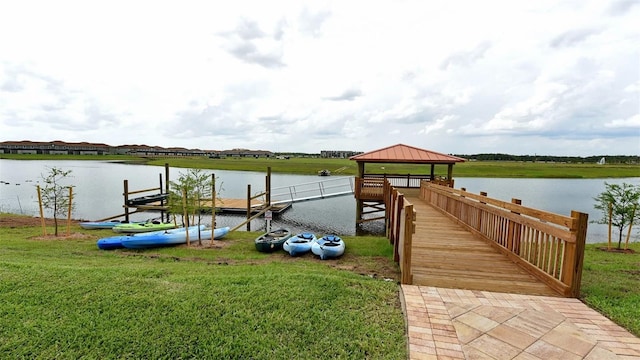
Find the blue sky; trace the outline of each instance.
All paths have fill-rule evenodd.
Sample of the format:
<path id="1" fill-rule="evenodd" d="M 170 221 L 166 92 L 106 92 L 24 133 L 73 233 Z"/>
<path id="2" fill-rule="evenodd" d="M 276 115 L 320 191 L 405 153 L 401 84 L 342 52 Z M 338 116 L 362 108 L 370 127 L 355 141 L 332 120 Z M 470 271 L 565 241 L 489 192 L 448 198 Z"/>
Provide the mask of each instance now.
<path id="1" fill-rule="evenodd" d="M 236 148 L 277 151 L 316 152 L 323 150 L 367 151 L 399 143 L 454 154 L 494 153 L 564 155 L 640 155 L 640 1 L 434 1 L 233 1 L 26 1 L 1 2 L 0 9 L 0 141 L 12 140 L 101 142 L 112 145 L 138 144 L 218 150 Z"/>

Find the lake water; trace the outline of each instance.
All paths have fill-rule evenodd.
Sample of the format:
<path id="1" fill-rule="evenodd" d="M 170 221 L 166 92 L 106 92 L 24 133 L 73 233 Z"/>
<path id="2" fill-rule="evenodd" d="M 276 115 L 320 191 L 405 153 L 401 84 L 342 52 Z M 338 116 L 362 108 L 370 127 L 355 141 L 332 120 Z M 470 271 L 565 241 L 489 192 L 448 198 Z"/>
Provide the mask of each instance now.
<path id="1" fill-rule="evenodd" d="M 123 180 L 128 179 L 130 191 L 159 187 L 159 174 L 164 174 L 164 167 L 125 164 L 113 162 L 60 160 L 56 161 L 25 161 L 0 159 L 0 211 L 35 215 L 39 214 L 36 187 L 52 167 L 73 171 L 67 181 L 74 187 L 75 218 L 94 220 L 123 213 Z M 572 210 L 588 213 L 590 221 L 599 219 L 603 216 L 593 208 L 593 198 L 604 190 L 604 182 L 640 184 L 640 177 L 615 179 L 518 179 L 496 178 L 456 178 L 456 188 L 464 187 L 468 191 L 474 193 L 487 192 L 489 197 L 509 201 L 513 198 L 521 199 L 523 205 L 568 216 Z M 355 199 L 351 195 L 340 197 L 297 203 L 272 221 L 272 227 L 285 226 L 295 231 L 311 231 L 319 234 L 332 233 L 343 235 L 352 235 L 356 234 L 355 219 Z M 266 169 L 257 172 L 213 170 L 203 170 L 208 174 L 215 173 L 220 198 L 246 199 L 247 185 L 251 184 L 253 194 L 264 191 Z M 293 175 L 272 173 L 272 188 L 275 188 L 338 178 L 337 177 L 321 178 L 314 175 Z M 587 242 L 600 242 L 607 240 L 607 225 L 589 223 Z M 235 226 L 244 220 L 242 215 L 216 215 L 217 226 Z M 384 226 L 382 220 L 364 224 L 364 233 L 383 234 Z M 170 180 L 175 181 L 186 169 L 170 168 Z M 252 230 L 257 231 L 265 228 L 265 220 L 259 219 L 252 222 Z M 632 241 L 640 241 L 639 225 L 632 233 Z M 139 220 L 150 218 L 149 214 L 133 214 L 132 219 Z M 205 222 L 211 219 L 205 215 Z"/>

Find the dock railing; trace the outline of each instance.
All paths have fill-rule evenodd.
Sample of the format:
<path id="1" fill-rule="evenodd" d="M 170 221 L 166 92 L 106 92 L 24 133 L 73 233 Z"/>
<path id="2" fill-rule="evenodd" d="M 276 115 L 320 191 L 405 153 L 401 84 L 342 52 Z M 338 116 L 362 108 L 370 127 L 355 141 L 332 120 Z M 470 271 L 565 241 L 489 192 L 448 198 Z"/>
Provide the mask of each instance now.
<path id="1" fill-rule="evenodd" d="M 420 188 L 420 198 L 449 216 L 454 220 L 493 245 L 511 259 L 563 296 L 572 297 L 579 297 L 588 219 L 588 214 L 575 211 L 571 211 L 571 216 L 560 215 L 522 206 L 516 198 L 511 203 L 490 198 L 484 195 L 479 195 L 423 181 Z"/>
<path id="2" fill-rule="evenodd" d="M 322 199 L 339 196 L 350 195 L 354 193 L 354 178 L 349 176 L 340 176 L 327 178 L 325 176 L 322 180 L 272 188 L 271 193 L 271 204 L 274 205 L 298 202 L 310 200 Z"/>
<path id="3" fill-rule="evenodd" d="M 396 189 L 388 180 L 384 180 L 383 186 L 386 216 L 387 221 L 386 228 L 386 234 L 394 248 L 394 261 L 399 264 L 401 272 L 401 284 L 412 284 L 413 280 L 413 275 L 411 269 L 411 263 L 412 241 L 415 230 L 415 226 L 416 214 L 413 205 L 405 199 L 403 194 Z"/>
<path id="4" fill-rule="evenodd" d="M 367 181 L 370 180 L 389 181 L 392 186 L 402 188 L 419 188 L 421 181 L 425 180 L 427 181 L 432 180 L 431 175 L 407 174 L 396 174 L 386 173 L 382 174 L 368 173 L 363 176 Z"/>
<path id="5" fill-rule="evenodd" d="M 355 183 L 354 194 L 356 199 L 369 200 L 383 200 L 385 195 L 384 191 L 385 181 L 384 179 L 374 179 L 355 177 Z"/>
<path id="6" fill-rule="evenodd" d="M 370 200 L 382 200 L 384 197 L 383 192 L 385 183 L 388 182 L 392 187 L 401 188 L 419 188 L 422 181 L 428 181 L 440 185 L 453 187 L 454 180 L 445 178 L 440 176 L 434 176 L 433 178 L 429 175 L 394 174 L 367 174 L 363 177 L 356 177 L 355 180 L 354 194 L 357 199 Z"/>

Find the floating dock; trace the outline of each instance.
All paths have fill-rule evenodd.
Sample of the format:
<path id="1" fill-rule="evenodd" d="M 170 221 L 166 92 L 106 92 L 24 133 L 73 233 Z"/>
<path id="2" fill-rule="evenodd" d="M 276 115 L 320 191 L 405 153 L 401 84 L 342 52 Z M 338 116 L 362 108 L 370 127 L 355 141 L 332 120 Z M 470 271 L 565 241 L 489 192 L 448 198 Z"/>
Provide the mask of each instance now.
<path id="1" fill-rule="evenodd" d="M 234 214 L 247 215 L 247 199 L 216 199 L 216 214 Z M 137 212 L 144 211 L 167 211 L 168 207 L 157 201 L 145 203 L 138 201 L 134 201 L 137 205 L 130 205 L 130 207 L 135 208 Z M 250 214 L 255 214 L 264 210 L 265 204 L 255 199 L 251 199 Z M 291 207 L 291 203 L 283 203 L 271 206 L 272 214 L 279 214 L 287 210 Z M 211 200 L 201 202 L 201 211 L 204 213 L 211 213 Z"/>
<path id="2" fill-rule="evenodd" d="M 199 207 L 202 213 L 211 213 L 214 207 L 217 214 L 230 214 L 243 215 L 247 217 L 247 230 L 250 230 L 250 221 L 264 214 L 265 216 L 278 215 L 292 207 L 292 203 L 324 199 L 339 196 L 352 196 L 354 192 L 354 181 L 352 177 L 342 177 L 276 188 L 271 188 L 271 168 L 268 166 L 264 190 L 256 194 L 251 191 L 251 184 L 247 184 L 247 199 L 202 199 Z M 106 221 L 121 217 L 128 221 L 130 214 L 148 211 L 160 212 L 163 218 L 166 213 L 168 219 L 169 182 L 163 182 L 162 174 L 159 174 L 159 187 L 130 191 L 127 179 L 123 181 L 124 213 L 99 220 Z M 169 179 L 169 166 L 165 163 L 165 179 Z M 212 185 L 215 189 L 215 177 L 212 173 Z"/>
<path id="3" fill-rule="evenodd" d="M 220 204 L 218 205 L 218 199 L 216 202 L 216 210 L 221 214 L 247 214 L 247 199 L 223 199 L 219 200 Z M 287 210 L 291 207 L 292 203 L 285 203 L 281 204 L 271 205 L 271 210 L 273 214 L 279 214 Z M 255 199 L 251 200 L 251 213 L 254 214 L 261 212 L 265 208 L 265 204 Z M 209 201 L 208 208 L 211 208 Z"/>

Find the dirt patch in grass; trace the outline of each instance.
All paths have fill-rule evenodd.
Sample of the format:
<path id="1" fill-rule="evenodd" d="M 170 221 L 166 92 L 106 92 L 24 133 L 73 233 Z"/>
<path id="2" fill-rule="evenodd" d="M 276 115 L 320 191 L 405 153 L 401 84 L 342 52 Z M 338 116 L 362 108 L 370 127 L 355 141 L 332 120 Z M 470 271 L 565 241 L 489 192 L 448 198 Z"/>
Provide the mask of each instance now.
<path id="1" fill-rule="evenodd" d="M 35 217 L 20 215 L 4 214 L 0 218 L 0 228 L 12 228 L 33 227 L 40 228 L 42 225 L 42 219 Z M 66 229 L 67 223 L 66 219 L 58 219 L 58 237 L 52 234 L 48 234 L 45 236 L 38 236 L 30 237 L 30 239 L 37 240 L 54 240 L 77 239 L 82 239 L 91 238 L 91 236 L 81 233 L 72 233 L 68 235 L 66 233 Z M 45 221 L 45 226 L 50 227 L 56 226 L 54 219 L 46 218 Z M 77 220 L 72 220 L 70 225 L 76 225 L 81 221 Z"/>
<path id="2" fill-rule="evenodd" d="M 189 248 L 206 250 L 211 249 L 222 249 L 227 247 L 231 245 L 234 241 L 227 241 L 213 240 L 213 243 L 210 239 L 205 240 L 201 240 L 201 245 L 197 238 L 193 238 L 195 239 L 190 239 L 190 243 Z M 187 247 L 186 243 L 185 245 L 179 245 L 182 247 Z"/>
<path id="3" fill-rule="evenodd" d="M 18 227 L 34 227 L 43 225 L 39 217 L 34 217 L 25 215 L 7 214 L 0 214 L 0 227 L 9 227 L 13 228 Z M 51 218 L 45 218 L 45 226 L 55 226 L 55 221 Z M 66 218 L 64 219 L 58 219 L 58 226 L 66 226 L 67 222 Z M 72 219 L 71 222 L 72 225 L 77 225 L 84 220 Z"/>
<path id="4" fill-rule="evenodd" d="M 0 217 L 0 228 L 5 227 L 9 228 L 26 227 L 37 227 L 42 226 L 41 218 L 21 215 L 17 215 L 5 214 Z M 45 219 L 45 226 L 54 226 L 55 224 L 54 219 Z M 58 219 L 58 226 L 66 225 L 66 220 Z M 72 225 L 78 222 L 77 220 L 72 220 Z"/>
<path id="5" fill-rule="evenodd" d="M 606 247 L 598 247 L 597 249 L 601 251 L 609 252 L 614 253 L 636 254 L 636 251 L 632 249 L 621 249 L 613 248 L 609 249 Z"/>
<path id="6" fill-rule="evenodd" d="M 59 229 L 59 234 L 60 235 L 56 236 L 52 234 L 49 234 L 45 236 L 37 236 L 31 237 L 28 239 L 36 240 L 49 241 L 60 240 L 83 239 L 93 238 L 92 237 L 92 236 L 86 234 L 80 233 L 72 233 L 68 235 L 66 234 L 65 230 L 63 230 Z"/>

